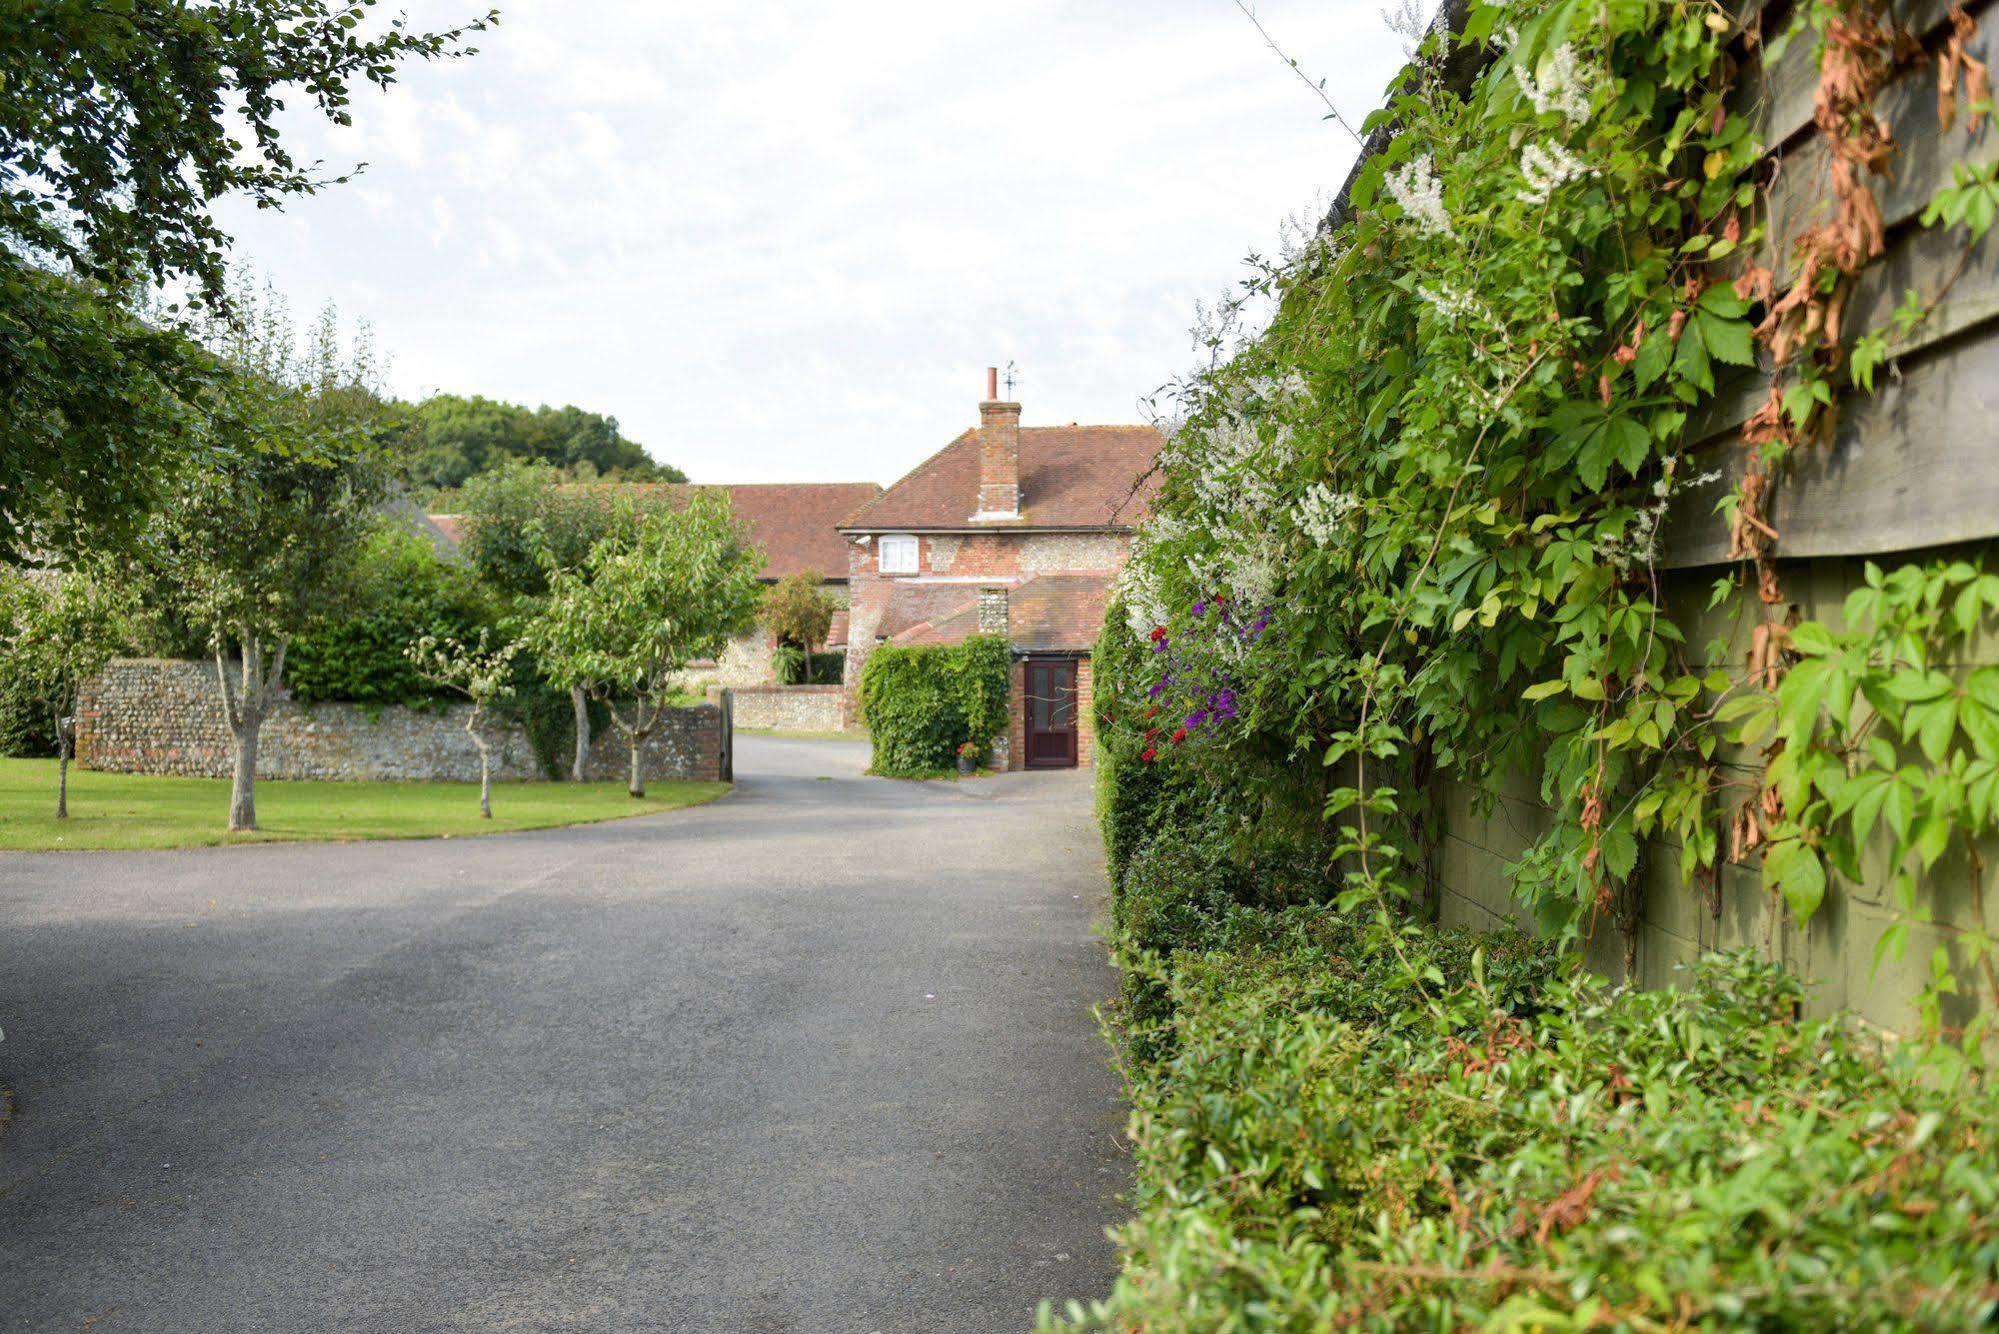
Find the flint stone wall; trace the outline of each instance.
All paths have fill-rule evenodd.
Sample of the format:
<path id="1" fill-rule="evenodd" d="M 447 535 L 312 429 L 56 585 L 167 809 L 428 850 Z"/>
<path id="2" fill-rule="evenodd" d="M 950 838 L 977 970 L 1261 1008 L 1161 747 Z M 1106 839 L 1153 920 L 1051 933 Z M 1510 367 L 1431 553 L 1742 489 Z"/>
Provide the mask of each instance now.
<path id="1" fill-rule="evenodd" d="M 732 690 L 735 725 L 743 728 L 812 731 L 848 731 L 847 695 L 843 685 L 818 685 L 739 687 Z M 708 698 L 715 700 L 719 691 L 711 690 Z"/>
<path id="2" fill-rule="evenodd" d="M 121 658 L 81 690 L 77 720 L 77 762 L 84 768 L 117 772 L 228 778 L 233 770 L 232 738 L 223 716 L 212 662 Z M 261 730 L 257 776 L 270 779 L 478 781 L 480 755 L 465 726 L 471 705 L 453 702 L 431 710 L 392 706 L 375 709 L 335 702 L 305 706 L 288 700 L 275 705 Z M 645 749 L 647 779 L 728 779 L 729 731 L 724 706 L 712 703 L 665 712 Z M 495 780 L 537 780 L 546 778 L 520 725 L 495 721 L 483 729 L 492 753 Z M 621 733 L 608 727 L 594 738 L 585 776 L 598 780 L 623 780 L 629 773 L 629 753 Z"/>

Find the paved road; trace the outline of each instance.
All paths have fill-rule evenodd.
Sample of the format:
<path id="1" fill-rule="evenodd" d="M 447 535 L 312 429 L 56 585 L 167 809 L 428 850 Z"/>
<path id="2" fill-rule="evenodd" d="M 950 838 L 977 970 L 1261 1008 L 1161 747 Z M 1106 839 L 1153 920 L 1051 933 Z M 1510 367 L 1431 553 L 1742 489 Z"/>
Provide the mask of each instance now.
<path id="1" fill-rule="evenodd" d="M 0 1328 L 122 1330 L 641 1329 L 820 1332 L 1021 1330 L 1040 1301 L 1106 1290 L 1122 1172 L 1116 1083 L 1089 1010 L 1114 984 L 1092 930 L 1102 890 L 1085 778 L 1071 773 L 913 786 L 863 779 L 859 745 L 743 738 L 737 792 L 712 806 L 593 827 L 457 841 L 0 856 L 0 1077 L 18 1104 L 0 1139 Z"/>

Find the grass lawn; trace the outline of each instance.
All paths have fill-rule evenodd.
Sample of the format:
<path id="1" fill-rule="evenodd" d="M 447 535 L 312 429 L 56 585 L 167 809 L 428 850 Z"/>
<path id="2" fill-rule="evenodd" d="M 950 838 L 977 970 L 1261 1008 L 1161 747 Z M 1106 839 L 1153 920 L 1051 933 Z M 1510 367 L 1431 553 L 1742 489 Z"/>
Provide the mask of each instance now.
<path id="1" fill-rule="evenodd" d="M 492 820 L 479 818 L 477 783 L 258 781 L 256 795 L 260 830 L 231 836 L 225 829 L 229 797 L 228 780 L 99 773 L 70 768 L 69 820 L 53 818 L 57 778 L 55 760 L 0 758 L 0 850 L 147 849 L 277 841 L 384 839 L 467 835 L 595 822 L 686 807 L 718 798 L 730 785 L 718 782 L 648 781 L 645 799 L 629 798 L 622 783 L 494 783 Z"/>

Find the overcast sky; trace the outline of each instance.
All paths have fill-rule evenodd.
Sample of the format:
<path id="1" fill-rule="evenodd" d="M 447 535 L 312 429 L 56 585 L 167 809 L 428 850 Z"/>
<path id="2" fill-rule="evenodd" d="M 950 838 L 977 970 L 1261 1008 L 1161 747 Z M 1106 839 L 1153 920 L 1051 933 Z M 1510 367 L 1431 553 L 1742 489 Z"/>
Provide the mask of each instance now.
<path id="1" fill-rule="evenodd" d="M 720 4 L 657 0 L 502 0 L 504 19 L 469 60 L 412 68 L 389 94 L 359 93 L 348 131 L 301 123 L 297 147 L 337 168 L 367 161 L 363 176 L 278 214 L 233 207 L 224 214 L 243 258 L 273 279 L 303 318 L 325 300 L 373 323 L 399 393 L 447 391 L 604 410 L 657 457 L 704 481 L 893 480 L 975 420 L 985 365 L 1018 362 L 1025 424 L 1139 421 L 1139 400 L 1190 364 L 1193 306 L 1238 280 L 1245 252 L 1275 248 L 1280 220 L 1323 204 L 1353 161 L 1354 144 L 1229 0 L 867 0 Z M 1356 121 L 1375 105 L 1402 52 L 1374 0 L 1261 0 L 1262 22 Z M 439 25 L 480 5 L 422 0 L 412 18 Z"/>

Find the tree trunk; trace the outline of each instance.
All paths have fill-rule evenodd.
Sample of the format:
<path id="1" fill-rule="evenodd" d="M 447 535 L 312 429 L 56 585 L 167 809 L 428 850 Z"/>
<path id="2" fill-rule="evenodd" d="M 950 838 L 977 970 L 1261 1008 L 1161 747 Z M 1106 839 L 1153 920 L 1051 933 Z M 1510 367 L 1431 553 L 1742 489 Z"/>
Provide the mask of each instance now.
<path id="1" fill-rule="evenodd" d="M 228 828 L 232 833 L 257 830 L 254 787 L 261 719 L 247 719 L 235 730 L 234 763 Z"/>
<path id="2" fill-rule="evenodd" d="M 586 781 L 586 769 L 591 740 L 591 732 L 586 691 L 580 684 L 571 687 L 571 697 L 575 723 L 575 747 L 572 771 L 572 781 L 580 783 Z"/>
<path id="3" fill-rule="evenodd" d="M 481 760 L 480 801 L 481 819 L 491 819 L 490 785 L 490 748 L 480 729 L 483 709 L 482 703 L 475 697 L 471 711 L 468 716 L 465 729 L 477 749 Z"/>
<path id="4" fill-rule="evenodd" d="M 630 772 L 628 784 L 628 794 L 634 798 L 642 798 L 645 794 L 641 755 L 644 737 L 636 731 L 629 731 L 627 735 L 630 743 Z"/>
<path id="5" fill-rule="evenodd" d="M 71 738 L 69 732 L 59 724 L 58 729 L 59 755 L 59 780 L 58 799 L 56 807 L 56 819 L 68 819 L 67 800 L 67 772 L 71 756 Z"/>

